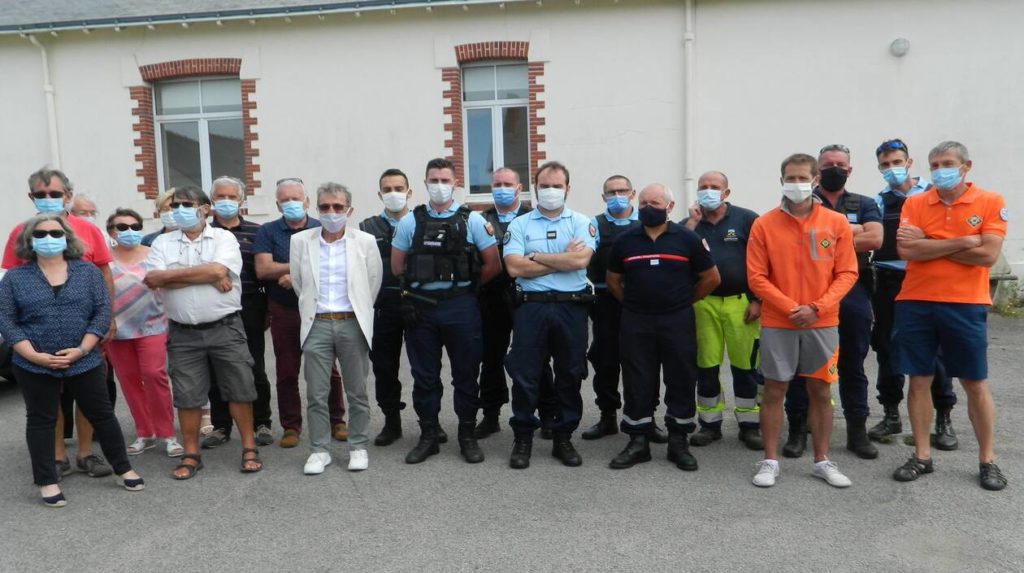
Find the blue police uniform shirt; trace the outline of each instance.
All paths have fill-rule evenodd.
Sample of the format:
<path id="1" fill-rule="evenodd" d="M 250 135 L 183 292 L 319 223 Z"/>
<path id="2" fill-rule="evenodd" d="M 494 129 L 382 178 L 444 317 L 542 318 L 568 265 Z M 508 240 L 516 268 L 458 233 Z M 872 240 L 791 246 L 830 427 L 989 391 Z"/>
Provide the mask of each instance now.
<path id="1" fill-rule="evenodd" d="M 562 253 L 570 242 L 575 239 L 583 241 L 585 248 L 596 249 L 596 227 L 586 216 L 563 207 L 562 213 L 553 218 L 549 218 L 541 214 L 540 210 L 534 210 L 513 220 L 504 236 L 504 256 L 516 255 L 527 256 L 534 252 L 545 253 Z M 586 268 L 575 271 L 557 272 L 540 277 L 528 278 L 521 277 L 514 279 L 524 292 L 543 292 L 547 291 L 570 292 L 578 292 L 588 287 Z"/>
<path id="2" fill-rule="evenodd" d="M 497 244 L 489 224 L 483 216 L 476 212 L 470 212 L 468 219 L 468 240 L 481 252 Z M 392 243 L 393 248 L 407 253 L 411 248 L 416 229 L 416 225 L 414 213 L 411 209 L 398 223 Z M 454 201 L 447 209 L 441 212 L 436 212 L 428 203 L 426 212 L 431 218 L 444 219 L 452 217 L 458 210 L 460 205 Z M 436 290 L 449 289 L 452 285 L 452 281 L 434 281 L 422 285 L 416 284 L 410 285 L 423 290 Z M 459 282 L 458 287 L 470 286 L 471 282 Z"/>
<path id="3" fill-rule="evenodd" d="M 882 216 L 884 219 L 884 194 L 893 194 L 899 197 L 908 198 L 927 191 L 930 185 L 927 181 L 920 177 L 917 177 L 913 186 L 905 194 L 888 186 L 884 189 L 875 197 L 875 201 Z M 873 261 L 875 267 L 879 268 L 902 271 L 906 270 L 906 261 L 902 260 L 894 260 L 890 261 Z"/>
<path id="4" fill-rule="evenodd" d="M 606 220 L 618 226 L 624 226 L 629 224 L 633 221 L 638 221 L 638 213 L 639 209 L 635 206 L 631 204 L 632 211 L 629 217 L 621 219 L 619 219 L 606 210 L 603 215 Z M 591 221 L 597 231 L 595 237 L 595 245 L 600 245 L 600 225 L 598 224 L 597 217 L 593 217 Z"/>
<path id="5" fill-rule="evenodd" d="M 497 212 L 497 217 L 500 223 L 509 223 L 512 221 L 518 216 L 518 212 L 521 207 L 521 202 L 516 201 L 513 207 L 509 211 L 505 213 Z"/>
<path id="6" fill-rule="evenodd" d="M 388 213 L 387 209 L 380 214 L 380 217 L 386 221 L 394 229 L 399 225 L 400 221 L 391 217 Z"/>

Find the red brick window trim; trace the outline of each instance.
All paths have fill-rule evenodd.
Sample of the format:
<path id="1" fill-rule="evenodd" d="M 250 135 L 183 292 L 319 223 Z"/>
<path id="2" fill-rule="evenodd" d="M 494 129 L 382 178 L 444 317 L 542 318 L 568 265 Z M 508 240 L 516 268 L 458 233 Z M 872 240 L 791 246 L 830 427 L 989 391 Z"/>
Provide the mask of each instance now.
<path id="1" fill-rule="evenodd" d="M 546 136 L 539 129 L 546 125 L 546 119 L 537 112 L 545 108 L 545 103 L 540 97 L 544 92 L 544 85 L 540 81 L 546 71 L 544 62 L 529 62 L 529 42 L 515 41 L 494 41 L 459 45 L 455 47 L 456 58 L 460 67 L 450 67 L 441 69 L 442 81 L 449 86 L 441 94 L 446 102 L 442 112 L 450 118 L 443 126 L 447 134 L 444 144 L 449 151 L 447 158 L 455 164 L 458 177 L 463 179 L 465 172 L 465 158 L 461 74 L 461 66 L 471 63 L 485 61 L 516 60 L 528 64 L 528 94 L 529 163 L 530 177 L 546 159 L 546 151 L 540 149 L 546 144 Z"/>
<path id="2" fill-rule="evenodd" d="M 241 68 L 241 58 L 205 58 L 173 61 L 140 66 L 140 75 L 149 84 L 130 87 L 129 94 L 135 105 L 131 115 L 137 118 L 132 128 L 136 136 L 133 142 L 135 146 L 136 176 L 141 179 L 136 190 L 147 198 L 156 198 L 160 188 L 157 166 L 155 121 L 154 116 L 154 99 L 152 82 L 174 79 L 215 75 L 238 76 Z M 242 100 L 243 143 L 244 159 L 244 177 L 248 194 L 255 194 L 262 182 L 256 179 L 259 150 L 255 147 L 259 135 L 253 130 L 257 124 L 255 115 L 256 105 L 255 99 L 256 81 L 251 79 L 241 79 L 240 84 Z"/>

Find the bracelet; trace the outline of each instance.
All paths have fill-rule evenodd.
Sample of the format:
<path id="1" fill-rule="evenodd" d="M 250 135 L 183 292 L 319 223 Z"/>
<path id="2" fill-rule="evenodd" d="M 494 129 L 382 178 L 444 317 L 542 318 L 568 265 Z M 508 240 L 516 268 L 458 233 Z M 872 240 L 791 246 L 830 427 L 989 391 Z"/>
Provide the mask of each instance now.
<path id="1" fill-rule="evenodd" d="M 83 357 L 89 353 L 90 352 L 86 351 L 81 345 L 77 347 L 77 350 L 81 353 Z"/>

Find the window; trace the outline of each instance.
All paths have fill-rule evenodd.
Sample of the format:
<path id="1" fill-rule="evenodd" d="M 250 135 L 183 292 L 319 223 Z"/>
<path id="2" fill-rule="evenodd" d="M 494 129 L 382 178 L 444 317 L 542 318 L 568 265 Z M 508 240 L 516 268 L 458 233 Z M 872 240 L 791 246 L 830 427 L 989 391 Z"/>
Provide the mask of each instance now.
<path id="1" fill-rule="evenodd" d="M 241 86 L 238 78 L 211 78 L 195 80 L 159 82 L 155 87 L 155 112 L 160 190 L 187 185 L 194 185 L 202 189 L 209 189 L 215 176 L 227 175 L 245 180 Z"/>
<path id="2" fill-rule="evenodd" d="M 526 64 L 469 65 L 462 69 L 462 98 L 466 169 L 465 179 L 470 193 L 475 194 L 490 193 L 491 174 L 497 167 L 510 167 L 520 175 L 524 191 L 528 191 L 530 178 L 529 168 L 528 87 L 528 69 Z"/>

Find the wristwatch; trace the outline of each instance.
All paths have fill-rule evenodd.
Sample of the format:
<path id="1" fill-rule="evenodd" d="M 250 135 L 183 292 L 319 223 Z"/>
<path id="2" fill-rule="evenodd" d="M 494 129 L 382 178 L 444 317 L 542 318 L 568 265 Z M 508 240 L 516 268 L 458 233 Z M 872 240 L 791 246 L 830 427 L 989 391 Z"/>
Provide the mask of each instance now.
<path id="1" fill-rule="evenodd" d="M 533 261 L 535 261 L 535 257 L 537 253 L 538 252 L 533 252 L 529 255 L 528 256 L 528 260 Z"/>
<path id="2" fill-rule="evenodd" d="M 813 310 L 815 314 L 820 316 L 820 311 L 817 305 L 813 303 L 807 305 Z"/>

